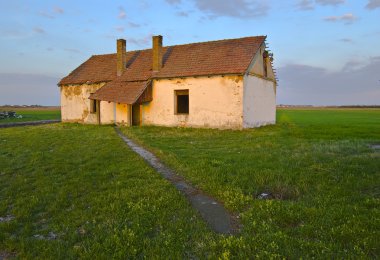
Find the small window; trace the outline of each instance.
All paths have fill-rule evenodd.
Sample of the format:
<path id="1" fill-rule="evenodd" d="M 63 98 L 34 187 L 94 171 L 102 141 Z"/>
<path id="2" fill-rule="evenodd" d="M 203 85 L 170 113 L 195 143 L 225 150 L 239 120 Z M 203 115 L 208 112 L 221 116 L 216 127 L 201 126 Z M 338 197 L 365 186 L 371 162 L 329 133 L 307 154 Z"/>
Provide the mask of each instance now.
<path id="1" fill-rule="evenodd" d="M 176 90 L 175 93 L 176 104 L 175 109 L 176 114 L 189 114 L 189 90 Z"/>
<path id="2" fill-rule="evenodd" d="M 264 77 L 267 77 L 268 73 L 268 69 L 267 66 L 269 54 L 268 51 L 265 51 L 263 54 L 263 63 Z"/>
<path id="3" fill-rule="evenodd" d="M 90 103 L 90 112 L 92 113 L 96 113 L 97 111 L 97 100 L 92 100 L 91 98 Z"/>

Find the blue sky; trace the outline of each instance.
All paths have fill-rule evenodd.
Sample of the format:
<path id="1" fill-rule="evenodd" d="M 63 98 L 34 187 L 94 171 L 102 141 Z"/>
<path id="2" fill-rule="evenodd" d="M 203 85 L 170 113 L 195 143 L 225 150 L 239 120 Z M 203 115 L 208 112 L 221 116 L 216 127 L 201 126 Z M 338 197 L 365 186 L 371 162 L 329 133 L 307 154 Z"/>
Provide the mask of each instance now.
<path id="1" fill-rule="evenodd" d="M 258 35 L 266 35 L 270 50 L 273 51 L 279 80 L 277 104 L 341 105 L 346 104 L 380 104 L 380 0 L 200 0 L 81 1 L 68 0 L 64 1 L 4 1 L 0 1 L 0 104 L 32 104 L 59 105 L 59 90 L 56 83 L 92 55 L 115 52 L 115 41 L 118 37 L 127 39 L 127 49 L 132 50 L 150 48 L 152 35 L 162 34 L 164 38 L 164 45 L 170 45 Z"/>

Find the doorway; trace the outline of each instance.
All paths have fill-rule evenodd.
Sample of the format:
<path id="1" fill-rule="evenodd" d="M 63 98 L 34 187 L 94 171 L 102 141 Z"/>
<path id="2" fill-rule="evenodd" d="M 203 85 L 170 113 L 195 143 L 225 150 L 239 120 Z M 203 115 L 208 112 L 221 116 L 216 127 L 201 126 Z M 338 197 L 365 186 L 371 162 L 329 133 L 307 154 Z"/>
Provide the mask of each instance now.
<path id="1" fill-rule="evenodd" d="M 140 126 L 141 124 L 140 108 L 140 104 L 136 104 L 132 105 L 132 125 L 135 126 Z"/>

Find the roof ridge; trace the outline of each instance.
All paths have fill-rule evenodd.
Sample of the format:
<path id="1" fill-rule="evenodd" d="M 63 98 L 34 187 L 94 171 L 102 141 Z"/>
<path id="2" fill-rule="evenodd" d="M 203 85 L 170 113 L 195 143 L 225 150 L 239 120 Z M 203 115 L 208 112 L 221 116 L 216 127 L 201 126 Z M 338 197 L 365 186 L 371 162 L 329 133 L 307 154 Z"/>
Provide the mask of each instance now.
<path id="1" fill-rule="evenodd" d="M 205 44 L 219 42 L 237 40 L 239 40 L 251 38 L 255 38 L 264 37 L 265 40 L 268 37 L 265 35 L 259 35 L 257 36 L 249 36 L 238 38 L 223 39 L 217 40 L 206 41 L 200 42 L 196 42 L 183 44 L 179 44 L 163 46 L 163 48 L 167 48 L 179 46 L 185 46 L 197 44 Z M 147 49 L 143 49 L 127 51 L 127 53 L 138 52 L 138 51 L 142 52 L 143 51 L 152 50 L 152 48 L 145 48 Z M 91 56 L 101 56 L 114 55 L 117 53 L 108 53 L 106 54 L 95 54 Z"/>

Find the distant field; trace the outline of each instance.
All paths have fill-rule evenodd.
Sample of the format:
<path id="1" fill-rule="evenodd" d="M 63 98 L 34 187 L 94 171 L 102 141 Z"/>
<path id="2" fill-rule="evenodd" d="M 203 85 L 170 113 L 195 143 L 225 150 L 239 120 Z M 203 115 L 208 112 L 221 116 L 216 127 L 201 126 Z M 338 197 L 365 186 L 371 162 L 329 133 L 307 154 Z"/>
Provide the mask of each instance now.
<path id="1" fill-rule="evenodd" d="M 110 126 L 95 126 L 72 124 L 58 124 L 33 127 L 0 129 L 0 254 L 22 258 L 219 258 L 278 258 L 359 259 L 380 257 L 380 152 L 376 145 L 380 143 L 380 109 L 295 110 L 281 109 L 278 113 L 278 125 L 240 131 L 157 127 L 123 127 L 123 132 L 157 154 L 165 162 L 195 185 L 225 204 L 229 210 L 239 214 L 243 226 L 241 234 L 234 236 L 215 235 L 176 189 L 158 175 L 125 145 Z M 257 198 L 263 192 L 270 194 L 271 199 L 263 200 Z"/>
<path id="2" fill-rule="evenodd" d="M 30 121 L 47 120 L 60 119 L 61 116 L 59 107 L 48 107 L 26 108 L 3 107 L 2 107 L 0 105 L 0 112 L 3 111 L 15 111 L 18 115 L 22 115 L 22 118 L 16 118 L 0 119 L 0 123 L 21 122 Z"/>

